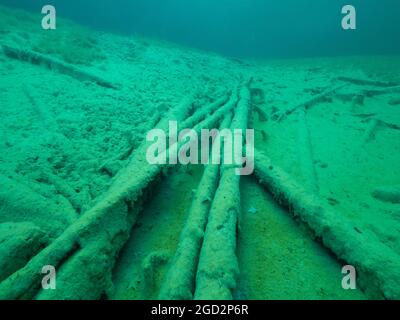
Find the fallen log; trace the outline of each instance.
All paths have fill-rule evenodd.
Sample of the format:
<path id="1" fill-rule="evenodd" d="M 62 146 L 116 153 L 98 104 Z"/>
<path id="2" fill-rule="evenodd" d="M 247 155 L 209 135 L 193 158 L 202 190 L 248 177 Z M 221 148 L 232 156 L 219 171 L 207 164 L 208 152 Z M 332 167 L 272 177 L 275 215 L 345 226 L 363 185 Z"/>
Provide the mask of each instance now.
<path id="1" fill-rule="evenodd" d="M 40 275 L 39 271 L 43 266 L 49 264 L 60 269 L 57 275 L 58 290 L 41 291 L 36 297 L 40 299 L 97 299 L 111 290 L 111 273 L 116 257 L 129 236 L 130 231 L 137 218 L 143 193 L 152 181 L 158 177 L 165 165 L 150 165 L 146 159 L 146 151 L 150 143 L 145 140 L 134 154 L 128 165 L 117 174 L 108 192 L 97 200 L 94 206 L 83 215 L 74 223 L 58 238 L 27 263 L 25 267 L 14 273 L 0 284 L 0 299 L 33 298 L 40 285 Z M 169 121 L 180 121 L 186 118 L 193 102 L 185 99 L 182 103 L 168 112 L 167 116 L 160 121 L 156 128 L 167 131 Z M 198 132 L 204 127 L 215 125 L 226 111 L 223 106 L 200 124 L 186 123 Z M 230 105 L 226 110 L 232 109 L 234 105 Z M 178 148 L 177 143 L 171 148 Z M 83 282 L 87 285 L 82 287 Z"/>
<path id="2" fill-rule="evenodd" d="M 319 190 L 317 179 L 317 175 L 314 164 L 313 148 L 311 142 L 310 131 L 306 117 L 306 112 L 305 108 L 298 109 L 298 141 L 297 145 L 300 167 L 303 177 L 305 180 L 306 189 L 314 194 L 318 194 Z"/>
<path id="3" fill-rule="evenodd" d="M 26 62 L 36 65 L 43 66 L 51 70 L 56 71 L 60 73 L 68 75 L 81 81 L 87 81 L 92 82 L 102 87 L 114 89 L 119 89 L 116 85 L 109 81 L 104 79 L 99 76 L 77 67 L 71 64 L 62 61 L 50 56 L 46 55 L 27 49 L 23 49 L 11 46 L 3 43 L 1 46 L 5 55 L 10 58 Z"/>
<path id="4" fill-rule="evenodd" d="M 236 283 L 239 272 L 236 250 L 238 220 L 240 213 L 240 177 L 237 173 L 238 165 L 221 165 L 221 178 L 212 204 L 201 250 L 196 278 L 196 286 L 194 298 L 198 300 L 209 299 L 232 299 L 232 292 L 236 286 Z M 231 130 L 247 128 L 248 116 L 250 101 L 250 93 L 248 87 L 244 86 L 240 92 L 240 97 L 231 126 Z"/>
<path id="5" fill-rule="evenodd" d="M 390 123 L 379 119 L 373 118 L 375 119 L 368 119 L 364 122 L 368 122 L 369 124 L 364 134 L 363 141 L 364 145 L 371 141 L 375 138 L 376 132 L 381 128 L 386 128 L 396 130 L 400 130 L 400 126 L 396 124 Z"/>
<path id="6" fill-rule="evenodd" d="M 45 232 L 32 223 L 28 222 L 15 223 L 11 222 L 7 223 L 0 223 L 0 282 L 16 271 L 24 266 L 29 260 L 33 256 L 43 248 L 45 247 L 49 240 L 49 239 Z"/>
<path id="7" fill-rule="evenodd" d="M 219 108 L 222 108 L 222 111 L 227 109 L 232 108 L 232 101 L 228 101 L 229 95 L 224 95 L 208 105 L 197 110 L 192 114 L 184 121 L 178 122 L 178 126 L 180 130 L 190 128 L 190 125 L 194 123 L 200 123 L 205 120 L 205 118 L 214 112 L 218 111 Z M 116 157 L 105 162 L 99 169 L 106 172 L 111 176 L 115 176 L 121 168 L 121 161 L 122 159 L 131 157 L 133 152 L 136 150 L 132 147 L 124 151 Z M 153 125 L 149 126 L 149 130 L 156 126 L 160 119 L 159 115 L 157 115 L 150 121 Z M 166 138 L 169 138 L 169 132 L 167 129 L 166 134 Z M 221 111 L 218 112 L 221 113 Z"/>
<path id="8" fill-rule="evenodd" d="M 372 233 L 358 226 L 353 221 L 325 206 L 318 197 L 308 192 L 280 168 L 274 165 L 269 158 L 257 149 L 255 155 L 255 171 L 260 183 L 264 185 L 282 205 L 287 206 L 294 216 L 299 218 L 311 228 L 317 237 L 321 239 L 323 244 L 328 248 L 341 260 L 355 267 L 358 275 L 358 285 L 362 288 L 373 298 L 400 299 L 400 256 L 382 242 Z"/>
<path id="9" fill-rule="evenodd" d="M 192 300 L 194 295 L 196 270 L 199 258 L 199 254 L 204 235 L 204 233 L 212 200 L 215 194 L 219 179 L 219 165 L 210 164 L 205 166 L 204 172 L 191 205 L 185 225 L 182 231 L 177 249 L 172 262 L 166 275 L 160 290 L 159 298 L 165 300 Z M 226 116 L 220 127 L 222 129 L 229 127 L 231 120 L 231 116 Z M 214 144 L 212 154 L 219 153 L 222 151 L 216 149 L 219 145 Z"/>

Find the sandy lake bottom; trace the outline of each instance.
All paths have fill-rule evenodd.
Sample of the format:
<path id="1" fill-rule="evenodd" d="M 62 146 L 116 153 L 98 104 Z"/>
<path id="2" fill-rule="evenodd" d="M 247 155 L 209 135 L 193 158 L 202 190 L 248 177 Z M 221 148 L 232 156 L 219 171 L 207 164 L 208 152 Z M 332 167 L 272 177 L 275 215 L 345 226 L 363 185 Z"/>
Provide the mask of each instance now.
<path id="1" fill-rule="evenodd" d="M 60 21 L 57 33 L 35 30 L 32 14 L 0 7 L 0 151 L 0 298 L 58 299 L 140 299 L 208 297 L 243 299 L 343 299 L 400 298 L 400 56 L 374 56 L 256 61 L 232 59 L 150 39 L 99 33 L 67 21 Z M 249 96 L 239 96 L 239 103 L 247 97 L 248 127 L 254 129 L 256 151 L 268 157 L 270 174 L 256 164 L 256 174 L 235 179 L 239 192 L 230 192 L 222 173 L 216 173 L 213 181 L 205 179 L 206 170 L 203 165 L 171 166 L 157 170 L 144 164 L 142 154 L 147 132 L 168 117 L 170 111 L 190 99 L 190 111 L 183 119 L 193 119 L 206 107 L 225 96 L 230 97 L 244 82 Z M 40 289 L 42 265 L 52 264 L 57 270 L 57 290 Z M 353 264 L 357 271 L 357 290 L 342 289 L 342 266 Z M 213 232 L 213 224 L 230 200 L 238 205 L 234 223 L 224 220 Z M 190 214 L 206 206 L 217 217 L 206 220 L 193 227 Z M 182 271 L 188 287 L 173 287 L 173 268 Z M 207 182 L 212 196 L 196 202 Z M 216 114 L 211 111 L 192 124 L 194 128 Z"/>

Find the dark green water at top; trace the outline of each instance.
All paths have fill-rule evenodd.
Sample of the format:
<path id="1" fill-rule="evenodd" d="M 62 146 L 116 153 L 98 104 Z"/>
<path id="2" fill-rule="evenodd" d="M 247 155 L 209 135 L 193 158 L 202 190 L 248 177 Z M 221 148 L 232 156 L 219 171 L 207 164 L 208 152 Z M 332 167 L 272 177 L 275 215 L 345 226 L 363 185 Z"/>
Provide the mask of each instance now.
<path id="1" fill-rule="evenodd" d="M 138 34 L 171 41 L 205 50 L 214 51 L 225 55 L 249 58 L 324 56 L 335 56 L 365 54 L 398 54 L 400 50 L 400 18 L 400 2 L 396 0 L 274 0 L 114 0 L 93 0 L 79 1 L 52 0 L 47 3 L 56 6 L 59 15 L 70 18 L 101 30 L 127 34 Z M 341 26 L 342 7 L 347 4 L 355 6 L 357 13 L 357 31 L 344 31 Z M 0 0 L 0 3 L 20 7 L 39 12 L 44 1 L 36 0 Z"/>

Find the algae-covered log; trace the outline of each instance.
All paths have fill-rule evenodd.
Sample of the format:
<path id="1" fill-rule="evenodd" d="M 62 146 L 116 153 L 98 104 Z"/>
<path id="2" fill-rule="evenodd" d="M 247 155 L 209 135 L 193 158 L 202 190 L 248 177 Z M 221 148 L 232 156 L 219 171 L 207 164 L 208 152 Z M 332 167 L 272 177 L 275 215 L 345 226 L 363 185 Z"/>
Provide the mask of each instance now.
<path id="1" fill-rule="evenodd" d="M 42 123 L 44 129 L 55 133 L 59 131 L 55 120 L 50 114 L 48 109 L 47 108 L 47 104 L 38 103 L 36 99 L 34 97 L 32 93 L 34 90 L 30 88 L 26 83 L 22 84 L 22 90 L 25 95 L 28 99 L 32 108 L 33 108 L 38 115 Z M 63 140 L 66 140 L 65 136 Z"/>
<path id="2" fill-rule="evenodd" d="M 50 56 L 46 55 L 27 49 L 23 49 L 6 44 L 0 44 L 3 49 L 4 54 L 8 57 L 14 59 L 30 63 L 36 65 L 43 66 L 51 70 L 56 71 L 60 73 L 68 75 L 81 81 L 89 81 L 94 83 L 100 86 L 108 88 L 117 89 L 118 87 L 110 81 L 104 79 L 99 76 L 62 61 Z"/>
<path id="3" fill-rule="evenodd" d="M 199 254 L 204 235 L 205 229 L 212 200 L 213 200 L 219 179 L 219 165 L 215 164 L 209 164 L 205 166 L 204 172 L 191 205 L 186 222 L 181 234 L 176 252 L 161 287 L 159 298 L 169 300 L 188 300 L 193 298 L 195 283 L 196 270 L 199 258 Z M 220 127 L 222 129 L 229 127 L 231 116 L 226 116 Z M 220 144 L 213 144 L 212 154 L 220 153 Z"/>
<path id="4" fill-rule="evenodd" d="M 379 129 L 385 129 L 400 130 L 400 126 L 396 124 L 387 122 L 379 119 L 373 118 L 375 119 L 369 119 L 365 120 L 370 123 L 369 124 L 364 134 L 363 140 L 363 144 L 366 144 L 374 139 L 376 134 Z"/>
<path id="5" fill-rule="evenodd" d="M 273 195 L 284 205 L 290 208 L 291 212 L 309 226 L 322 241 L 324 245 L 332 250 L 338 258 L 355 267 L 358 275 L 358 284 L 367 291 L 367 293 L 375 298 L 400 299 L 400 256 L 382 242 L 372 233 L 364 229 L 342 215 L 327 207 L 314 195 L 308 192 L 281 169 L 273 164 L 267 156 L 256 150 L 255 155 L 255 172 L 262 184 L 266 186 Z M 377 297 L 376 292 L 382 293 Z"/>
<path id="6" fill-rule="evenodd" d="M 106 292 L 111 289 L 111 271 L 118 253 L 128 238 L 131 229 L 136 219 L 143 193 L 151 182 L 158 176 L 165 165 L 150 165 L 146 158 L 146 151 L 150 143 L 145 140 L 134 154 L 127 166 L 118 173 L 107 193 L 98 199 L 93 207 L 89 210 L 74 223 L 59 237 L 32 259 L 26 266 L 15 273 L 0 284 L 0 299 L 32 298 L 40 285 L 40 271 L 43 266 L 49 264 L 57 267 L 58 290 L 41 291 L 37 298 L 44 299 L 62 299 L 67 298 L 98 299 Z M 156 128 L 168 131 L 169 121 L 174 120 L 179 122 L 186 118 L 191 109 L 192 103 L 190 99 L 184 99 L 182 103 L 171 110 L 164 119 L 159 122 Z M 221 119 L 225 107 L 229 110 L 234 107 L 231 105 L 222 107 L 200 124 L 192 123 L 186 123 L 198 132 L 204 127 L 212 126 Z M 177 148 L 176 144 L 172 147 Z"/>
<path id="7" fill-rule="evenodd" d="M 195 299 L 232 299 L 232 291 L 236 286 L 237 277 L 239 272 L 236 250 L 238 218 L 240 213 L 240 187 L 239 189 L 240 176 L 236 173 L 237 166 L 233 165 L 222 165 L 220 182 L 213 201 L 210 212 L 200 256 L 196 279 Z M 250 102 L 250 93 L 248 87 L 243 87 L 240 92 L 240 97 L 230 129 L 246 129 L 247 127 L 249 106 Z"/>
<path id="8" fill-rule="evenodd" d="M 398 86 L 398 84 L 393 82 L 389 82 L 374 80 L 357 78 L 341 76 L 342 77 L 338 77 L 338 80 L 345 82 L 351 83 L 357 85 L 371 86 L 380 87 L 391 87 Z"/>

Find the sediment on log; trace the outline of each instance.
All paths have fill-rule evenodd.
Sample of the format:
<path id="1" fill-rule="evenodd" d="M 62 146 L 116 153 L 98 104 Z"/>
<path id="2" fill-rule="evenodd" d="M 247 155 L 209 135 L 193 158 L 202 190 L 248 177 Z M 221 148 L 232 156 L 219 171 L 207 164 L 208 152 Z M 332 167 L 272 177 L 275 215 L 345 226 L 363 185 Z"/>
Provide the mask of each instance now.
<path id="1" fill-rule="evenodd" d="M 323 244 L 333 252 L 338 258 L 355 267 L 358 275 L 358 284 L 373 298 L 400 299 L 400 256 L 382 242 L 372 233 L 358 226 L 350 220 L 324 205 L 319 198 L 308 192 L 281 169 L 273 164 L 267 156 L 256 149 L 255 154 L 255 172 L 260 181 L 274 196 L 280 203 L 288 207 L 295 217 L 299 218 L 313 230 L 316 236 L 322 240 Z"/>
<path id="2" fill-rule="evenodd" d="M 275 117 L 276 121 L 280 121 L 299 109 L 303 108 L 306 110 L 318 104 L 323 102 L 329 97 L 342 88 L 346 86 L 344 85 L 339 85 L 320 94 L 318 94 L 307 100 L 293 107 L 283 111 L 282 112 L 275 115 Z"/>
<path id="3" fill-rule="evenodd" d="M 196 286 L 194 298 L 199 300 L 208 299 L 232 299 L 232 292 L 236 286 L 237 277 L 239 272 L 236 250 L 238 218 L 240 213 L 240 189 L 239 187 L 240 177 L 237 173 L 238 166 L 232 165 L 221 165 L 221 178 L 212 204 L 201 250 L 196 278 Z M 243 87 L 240 92 L 240 99 L 236 108 L 234 117 L 231 125 L 231 129 L 246 129 L 247 127 L 249 106 L 250 102 L 250 93 L 248 87 Z"/>
<path id="4" fill-rule="evenodd" d="M 119 88 L 116 85 L 109 81 L 104 79 L 97 75 L 93 74 L 88 71 L 79 68 L 71 64 L 62 61 L 50 56 L 46 55 L 27 49 L 23 49 L 11 46 L 7 44 L 0 44 L 3 49 L 4 54 L 8 57 L 14 59 L 30 63 L 36 65 L 43 66 L 51 70 L 56 71 L 60 73 L 68 75 L 81 81 L 89 81 L 106 88 L 117 89 Z"/>
<path id="5" fill-rule="evenodd" d="M 60 236 L 27 263 L 25 267 L 19 270 L 5 280 L 0 285 L 0 299 L 33 298 L 41 283 L 41 276 L 40 271 L 43 266 L 49 264 L 55 266 L 59 271 L 57 275 L 59 290 L 53 290 L 41 291 L 36 298 L 43 299 L 98 299 L 111 289 L 111 273 L 116 257 L 127 239 L 138 214 L 143 193 L 151 182 L 157 178 L 162 170 L 167 165 L 150 165 L 146 158 L 146 151 L 150 143 L 145 140 L 130 160 L 127 166 L 117 174 L 108 192 L 97 200 L 94 206 L 83 215 Z M 182 103 L 168 112 L 167 116 L 158 123 L 157 128 L 168 131 L 169 121 L 174 120 L 179 122 L 187 117 L 192 105 L 192 101 L 184 99 Z M 204 127 L 212 126 L 219 121 L 223 114 L 223 106 L 200 124 L 187 123 L 198 132 Z M 227 110 L 231 110 L 235 106 L 231 104 Z M 171 148 L 178 148 L 177 143 Z M 82 287 L 82 282 L 87 285 Z"/>
<path id="6" fill-rule="evenodd" d="M 100 166 L 99 170 L 108 174 L 109 176 L 114 177 L 123 167 L 123 162 L 127 160 L 132 157 L 132 155 L 136 149 L 137 146 L 138 148 L 143 141 L 128 141 L 128 145 L 120 152 L 112 158 L 107 160 Z M 149 123 L 146 127 L 148 128 L 143 131 L 147 132 L 157 126 L 157 125 L 162 119 L 160 111 L 156 111 L 149 121 Z M 186 101 L 192 100 L 190 99 L 186 97 Z"/>
<path id="7" fill-rule="evenodd" d="M 310 130 L 308 125 L 306 112 L 305 108 L 298 109 L 298 144 L 297 142 L 300 166 L 303 177 L 305 180 L 306 189 L 314 194 L 318 194 L 319 190 L 317 176 L 314 164 L 313 148 L 311 143 Z"/>
<path id="8" fill-rule="evenodd" d="M 391 123 L 377 119 L 368 119 L 369 124 L 364 134 L 363 141 L 364 145 L 373 140 L 378 130 L 381 129 L 385 128 L 395 130 L 400 130 L 400 126 L 396 124 Z"/>
<path id="9" fill-rule="evenodd" d="M 219 179 L 219 165 L 215 164 L 209 164 L 205 166 L 203 175 L 196 192 L 189 211 L 187 219 L 181 234 L 176 252 L 164 280 L 160 290 L 159 298 L 166 300 L 189 300 L 193 299 L 195 284 L 196 269 L 198 263 L 200 250 L 211 204 L 215 194 Z M 231 116 L 227 115 L 221 124 L 220 129 L 224 129 L 229 127 L 231 120 Z M 214 143 L 211 154 L 219 153 L 222 151 L 216 149 L 221 146 Z"/>
<path id="10" fill-rule="evenodd" d="M 28 85 L 24 84 L 22 86 L 22 90 L 25 95 L 29 101 L 30 105 L 35 111 L 38 115 L 42 124 L 42 129 L 48 132 L 48 139 L 52 141 L 55 137 L 60 139 L 65 145 L 71 146 L 71 142 L 64 134 L 60 133 L 60 131 L 57 123 L 47 108 L 47 106 L 43 106 L 40 102 L 39 103 L 32 93 L 34 91 Z"/>

